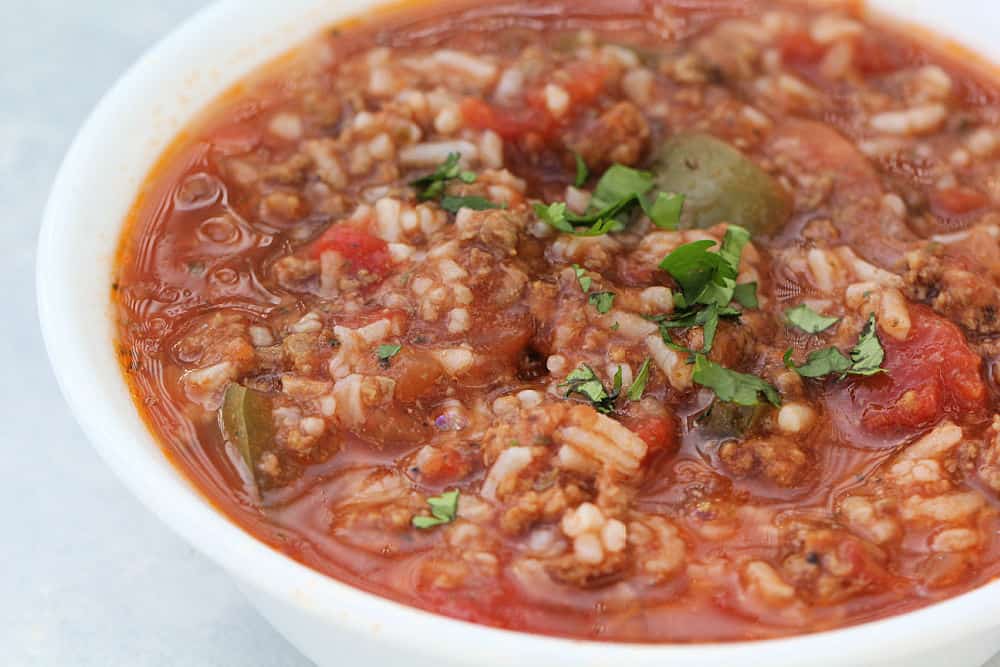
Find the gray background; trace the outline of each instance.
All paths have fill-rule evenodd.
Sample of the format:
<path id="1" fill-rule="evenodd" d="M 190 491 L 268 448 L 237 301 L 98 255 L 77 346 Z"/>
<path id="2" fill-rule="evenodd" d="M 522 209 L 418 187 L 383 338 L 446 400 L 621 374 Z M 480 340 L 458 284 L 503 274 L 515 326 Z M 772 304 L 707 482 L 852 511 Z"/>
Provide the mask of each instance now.
<path id="1" fill-rule="evenodd" d="M 7 315 L 0 325 L 0 579 L 0 665 L 189 666 L 292 667 L 308 664 L 254 612 L 220 570 L 189 548 L 135 502 L 97 458 L 68 414 L 48 367 L 39 335 L 33 289 L 35 247 L 41 209 L 54 172 L 71 138 L 100 95 L 143 50 L 202 5 L 205 0 L 0 0 L 0 290 Z"/>
<path id="2" fill-rule="evenodd" d="M 158 665 L 269 667 L 309 665 L 258 615 L 216 566 L 202 558 L 132 499 L 93 452 L 66 409 L 47 364 L 39 334 L 33 290 L 35 247 L 41 210 L 54 173 L 72 137 L 100 96 L 141 52 L 206 2 L 202 0 L 0 0 L 0 289 L 6 313 L 0 325 L 0 661 L 1 665 L 146 666 Z"/>

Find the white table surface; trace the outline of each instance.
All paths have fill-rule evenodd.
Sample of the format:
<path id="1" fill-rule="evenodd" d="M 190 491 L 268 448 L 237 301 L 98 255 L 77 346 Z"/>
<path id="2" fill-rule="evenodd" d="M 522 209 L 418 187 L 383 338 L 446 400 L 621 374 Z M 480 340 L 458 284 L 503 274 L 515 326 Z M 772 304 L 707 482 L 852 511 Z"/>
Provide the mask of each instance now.
<path id="1" fill-rule="evenodd" d="M 310 664 L 262 620 L 217 567 L 193 551 L 134 501 L 92 451 L 64 405 L 47 364 L 39 332 L 33 290 L 35 247 L 41 209 L 56 168 L 71 138 L 100 95 L 143 50 L 203 4 L 202 0 L 0 0 L 0 290 L 9 314 L 0 326 L 0 595 L 0 663 L 5 665 L 144 666 L 175 665 L 200 666 L 290 667 Z M 989 667 L 1000 667 L 999 657 Z"/>

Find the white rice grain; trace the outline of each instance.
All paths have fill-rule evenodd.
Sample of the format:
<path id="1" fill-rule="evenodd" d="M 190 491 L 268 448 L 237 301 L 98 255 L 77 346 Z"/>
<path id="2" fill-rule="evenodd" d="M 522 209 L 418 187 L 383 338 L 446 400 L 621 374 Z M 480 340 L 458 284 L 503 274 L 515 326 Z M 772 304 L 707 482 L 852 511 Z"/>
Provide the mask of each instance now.
<path id="1" fill-rule="evenodd" d="M 398 156 L 401 163 L 405 166 L 420 166 L 425 167 L 436 166 L 444 162 L 450 153 L 457 153 L 461 154 L 463 161 L 467 163 L 479 158 L 479 149 L 470 142 L 462 140 L 455 141 L 428 142 L 410 145 L 400 149 Z"/>

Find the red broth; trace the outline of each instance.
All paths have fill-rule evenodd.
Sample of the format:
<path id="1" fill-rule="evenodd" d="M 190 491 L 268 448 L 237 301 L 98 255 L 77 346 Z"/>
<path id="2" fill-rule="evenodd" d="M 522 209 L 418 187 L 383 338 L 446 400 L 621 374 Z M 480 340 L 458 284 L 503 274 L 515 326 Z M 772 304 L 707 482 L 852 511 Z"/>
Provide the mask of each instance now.
<path id="1" fill-rule="evenodd" d="M 235 88 L 178 138 L 149 179 L 124 233 L 112 296 L 118 309 L 120 358 L 138 407 L 170 457 L 219 509 L 256 538 L 312 568 L 372 593 L 452 617 L 527 632 L 613 641 L 684 642 L 769 638 L 838 627 L 909 611 L 991 581 L 999 570 L 1000 431 L 994 377 L 1000 329 L 997 87 L 987 73 L 864 16 L 855 4 L 815 10 L 775 1 L 548 1 L 410 5 L 332 28 Z M 660 262 L 682 248 L 716 268 L 713 296 L 696 295 L 686 268 Z M 724 243 L 738 224 L 750 235 L 734 259 L 697 242 Z M 680 217 L 653 207 L 659 194 L 687 196 Z M 609 215 L 585 215 L 609 204 L 621 205 Z M 597 221 L 605 234 L 580 235 Z"/>

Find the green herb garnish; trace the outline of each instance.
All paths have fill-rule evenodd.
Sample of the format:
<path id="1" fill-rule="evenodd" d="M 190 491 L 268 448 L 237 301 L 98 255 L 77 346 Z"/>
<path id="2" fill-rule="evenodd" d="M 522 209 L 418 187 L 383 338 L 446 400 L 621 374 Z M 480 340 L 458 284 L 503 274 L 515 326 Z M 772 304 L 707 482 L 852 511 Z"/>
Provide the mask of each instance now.
<path id="1" fill-rule="evenodd" d="M 592 282 L 592 278 L 586 274 L 586 270 L 577 264 L 573 264 L 572 267 L 574 271 L 581 289 L 586 293 L 589 292 Z"/>
<path id="2" fill-rule="evenodd" d="M 576 168 L 576 174 L 574 183 L 575 187 L 580 188 L 585 185 L 589 177 L 589 170 L 581 155 L 574 153 Z"/>
<path id="3" fill-rule="evenodd" d="M 808 355 L 806 361 L 802 366 L 796 366 L 792 359 L 793 348 L 787 349 L 783 357 L 786 367 L 795 370 L 800 376 L 808 378 L 818 378 L 835 373 L 844 374 L 848 372 L 851 367 L 851 360 L 837 349 L 832 347 L 812 351 Z"/>
<path id="4" fill-rule="evenodd" d="M 376 352 L 376 358 L 384 364 L 387 364 L 389 360 L 400 352 L 402 348 L 402 346 L 398 344 L 384 344 L 377 347 Z"/>
<path id="5" fill-rule="evenodd" d="M 775 406 L 781 406 L 781 398 L 775 387 L 755 375 L 740 373 L 726 368 L 711 361 L 702 354 L 695 354 L 693 381 L 701 386 L 711 389 L 720 400 L 745 406 L 754 406 L 761 403 L 760 397 L 763 396 L 765 400 Z"/>
<path id="6" fill-rule="evenodd" d="M 805 304 L 801 304 L 785 311 L 785 316 L 789 324 L 808 334 L 816 334 L 828 329 L 840 321 L 840 317 L 828 317 L 818 313 Z"/>
<path id="7" fill-rule="evenodd" d="M 871 314 L 859 337 L 858 342 L 850 353 L 852 364 L 851 373 L 859 375 L 874 375 L 885 371 L 881 366 L 884 360 L 885 353 L 877 334 L 876 320 L 875 315 Z"/>
<path id="8" fill-rule="evenodd" d="M 412 518 L 412 525 L 419 529 L 428 529 L 453 522 L 456 518 L 460 493 L 458 489 L 445 492 L 438 496 L 427 497 L 427 502 L 432 516 L 418 515 Z"/>
<path id="9" fill-rule="evenodd" d="M 445 193 L 448 182 L 455 180 L 468 184 L 474 183 L 477 179 L 476 173 L 469 171 L 460 168 L 461 153 L 449 153 L 444 162 L 436 168 L 434 172 L 413 181 L 409 184 L 418 189 L 418 199 L 422 201 L 439 200 L 442 208 L 454 214 L 461 208 L 469 208 L 475 210 L 483 210 L 499 208 L 506 208 L 506 204 L 498 204 L 480 196 L 447 196 Z"/>
<path id="10" fill-rule="evenodd" d="M 674 295 L 676 311 L 671 317 L 658 317 L 664 342 L 674 343 L 665 329 L 702 326 L 704 335 L 704 343 L 701 351 L 707 354 L 712 348 L 720 318 L 740 318 L 741 312 L 730 305 L 734 301 L 745 308 L 757 308 L 756 282 L 738 286 L 735 282 L 739 272 L 742 251 L 749 239 L 749 233 L 741 227 L 729 225 L 718 251 L 711 251 L 717 243 L 708 239 L 681 245 L 660 262 L 660 267 L 669 273 L 681 288 L 681 292 Z"/>
<path id="11" fill-rule="evenodd" d="M 586 364 L 581 364 L 578 368 L 571 372 L 559 386 L 568 388 L 564 396 L 568 397 L 573 394 L 580 394 L 589 400 L 597 411 L 606 414 L 613 410 L 613 403 L 617 399 L 621 386 L 621 368 L 619 367 L 615 377 L 613 390 L 610 394 L 591 367 Z"/>
<path id="12" fill-rule="evenodd" d="M 436 168 L 434 172 L 413 181 L 409 184 L 418 189 L 418 200 L 423 201 L 437 199 L 443 194 L 448 181 L 458 179 L 466 183 L 472 183 L 477 179 L 474 173 L 461 170 L 460 165 L 461 154 L 456 152 L 449 154 L 444 162 Z"/>
<path id="13" fill-rule="evenodd" d="M 638 401 L 642 399 L 648 380 L 650 371 L 651 359 L 647 358 L 643 363 L 633 381 L 627 392 L 627 397 L 632 401 Z"/>
<path id="14" fill-rule="evenodd" d="M 604 314 L 608 313 L 611 309 L 616 295 L 612 292 L 604 291 L 600 292 L 591 293 L 588 298 L 588 302 L 596 308 L 599 313 Z"/>
<path id="15" fill-rule="evenodd" d="M 547 204 L 535 204 L 534 209 L 538 217 L 557 230 L 580 236 L 594 236 L 623 230 L 632 212 L 638 206 L 649 216 L 656 226 L 669 229 L 676 229 L 684 197 L 660 192 L 652 202 L 646 200 L 646 195 L 654 186 L 654 179 L 650 173 L 633 169 L 620 164 L 614 164 L 606 171 L 596 185 L 587 211 L 581 215 L 568 210 L 564 201 Z M 578 162 L 578 179 L 580 174 Z"/>
<path id="16" fill-rule="evenodd" d="M 745 308 L 750 309 L 756 309 L 759 305 L 757 295 L 757 282 L 752 282 L 748 283 L 738 284 L 734 287 L 733 300 Z"/>
<path id="17" fill-rule="evenodd" d="M 499 204 L 483 197 L 479 196 L 445 196 L 441 198 L 440 205 L 444 210 L 452 213 L 456 213 L 462 208 L 467 208 L 480 211 L 485 210 L 507 208 L 505 203 Z"/>
<path id="18" fill-rule="evenodd" d="M 841 380 L 847 375 L 871 376 L 886 371 L 880 366 L 884 360 L 884 350 L 878 337 L 875 317 L 872 313 L 863 329 L 855 346 L 851 349 L 849 356 L 832 347 L 816 350 L 808 354 L 804 364 L 798 367 L 792 359 L 793 350 L 789 348 L 784 355 L 785 365 L 803 377 L 812 378 L 819 378 L 838 373 Z"/>

